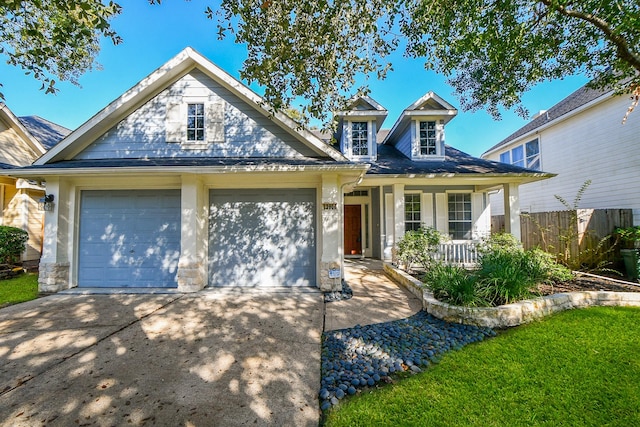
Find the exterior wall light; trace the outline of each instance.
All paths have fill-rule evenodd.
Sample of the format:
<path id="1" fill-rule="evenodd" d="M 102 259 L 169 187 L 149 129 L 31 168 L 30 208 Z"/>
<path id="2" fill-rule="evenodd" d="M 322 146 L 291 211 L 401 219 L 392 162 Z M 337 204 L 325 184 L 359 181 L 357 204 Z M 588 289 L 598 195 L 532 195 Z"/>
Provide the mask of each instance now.
<path id="1" fill-rule="evenodd" d="M 54 195 L 52 194 L 45 194 L 45 196 L 39 199 L 38 205 L 38 209 L 41 211 L 52 211 L 54 206 Z"/>

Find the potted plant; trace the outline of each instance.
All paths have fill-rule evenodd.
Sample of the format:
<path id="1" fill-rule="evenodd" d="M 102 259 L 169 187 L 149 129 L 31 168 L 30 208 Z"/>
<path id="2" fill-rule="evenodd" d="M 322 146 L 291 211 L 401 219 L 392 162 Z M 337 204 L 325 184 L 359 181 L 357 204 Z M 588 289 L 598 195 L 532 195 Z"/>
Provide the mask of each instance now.
<path id="1" fill-rule="evenodd" d="M 640 226 L 635 226 L 631 227 L 620 227 L 616 228 L 615 233 L 620 244 L 620 252 L 622 256 L 627 274 L 631 279 L 638 280 L 639 274 L 639 262 L 640 258 L 639 254 L 640 250 Z"/>

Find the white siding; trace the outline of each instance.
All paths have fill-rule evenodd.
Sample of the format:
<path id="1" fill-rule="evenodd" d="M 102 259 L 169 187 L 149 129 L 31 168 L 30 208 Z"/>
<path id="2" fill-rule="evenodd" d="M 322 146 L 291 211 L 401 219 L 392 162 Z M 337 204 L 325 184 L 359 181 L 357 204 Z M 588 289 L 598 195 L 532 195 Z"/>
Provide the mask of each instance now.
<path id="1" fill-rule="evenodd" d="M 77 155 L 77 159 L 187 157 L 292 157 L 315 156 L 312 151 L 285 131 L 200 71 L 194 70 L 136 110 Z M 204 149 L 185 149 L 186 145 L 167 143 L 167 136 L 171 139 L 175 139 L 174 128 L 166 128 L 167 122 L 175 121 L 176 110 L 169 107 L 179 103 L 184 103 L 185 98 L 204 99 L 209 103 L 220 105 L 224 103 L 224 141 L 213 141 Z"/>
<path id="2" fill-rule="evenodd" d="M 576 115 L 567 120 L 542 130 L 536 135 L 540 142 L 542 169 L 546 172 L 557 173 L 557 177 L 520 186 L 520 206 L 522 212 L 541 212 L 567 209 L 553 196 L 558 195 L 571 203 L 584 182 L 588 180 L 592 182 L 579 204 L 580 208 L 634 208 L 635 223 L 640 225 L 640 110 L 631 114 L 626 124 L 622 125 L 621 120 L 630 102 L 628 97 L 616 97 L 608 100 Z M 494 215 L 504 215 L 503 197 L 501 192 L 491 196 L 491 210 Z M 521 144 L 533 138 L 526 137 L 513 142 L 509 147 Z M 499 152 L 486 157 L 492 160 L 499 160 Z"/>

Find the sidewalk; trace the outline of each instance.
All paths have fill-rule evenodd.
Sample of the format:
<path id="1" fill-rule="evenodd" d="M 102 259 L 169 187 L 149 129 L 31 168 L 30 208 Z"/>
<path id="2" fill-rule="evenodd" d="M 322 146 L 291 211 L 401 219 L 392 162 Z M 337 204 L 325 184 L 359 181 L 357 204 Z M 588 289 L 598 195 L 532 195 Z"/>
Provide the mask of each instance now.
<path id="1" fill-rule="evenodd" d="M 345 279 L 353 292 L 353 297 L 347 300 L 325 303 L 325 331 L 354 327 L 356 324 L 365 325 L 385 322 L 409 317 L 422 309 L 422 302 L 412 294 L 388 278 L 382 270 L 382 261 L 370 259 L 359 259 L 355 260 L 345 260 Z"/>

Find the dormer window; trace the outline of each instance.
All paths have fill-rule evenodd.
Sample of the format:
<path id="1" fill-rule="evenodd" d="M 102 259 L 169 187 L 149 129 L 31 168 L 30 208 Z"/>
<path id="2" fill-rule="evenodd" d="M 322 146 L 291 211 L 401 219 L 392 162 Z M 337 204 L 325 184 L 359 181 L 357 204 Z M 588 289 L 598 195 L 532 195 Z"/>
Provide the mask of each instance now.
<path id="1" fill-rule="evenodd" d="M 341 152 L 350 160 L 361 162 L 375 161 L 377 158 L 377 133 L 385 119 L 387 115 L 387 110 L 368 96 L 364 96 L 353 99 L 349 104 L 346 110 L 337 113 L 336 117 L 338 124 L 334 137 L 339 143 Z"/>
<path id="2" fill-rule="evenodd" d="M 414 160 L 444 160 L 444 125 L 443 120 L 425 120 L 415 119 L 411 125 L 411 158 Z"/>
<path id="3" fill-rule="evenodd" d="M 419 147 L 421 155 L 437 155 L 436 121 L 420 121 L 419 124 Z"/>
<path id="4" fill-rule="evenodd" d="M 351 127 L 352 155 L 357 157 L 369 155 L 368 128 L 368 122 L 352 122 Z"/>

